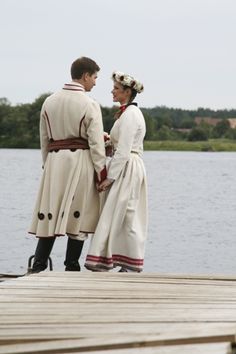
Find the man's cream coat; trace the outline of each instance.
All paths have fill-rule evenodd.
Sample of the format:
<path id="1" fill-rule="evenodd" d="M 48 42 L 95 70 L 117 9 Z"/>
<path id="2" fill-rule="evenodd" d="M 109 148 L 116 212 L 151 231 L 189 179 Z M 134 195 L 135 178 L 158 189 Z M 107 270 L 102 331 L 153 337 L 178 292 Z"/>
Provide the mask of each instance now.
<path id="1" fill-rule="evenodd" d="M 62 90 L 48 97 L 45 101 L 42 107 L 40 121 L 40 136 L 42 156 L 44 169 L 36 203 L 31 226 L 29 232 L 39 237 L 44 237 L 61 236 L 67 234 L 73 236 L 77 236 L 80 232 L 89 233 L 94 232 L 98 221 L 99 213 L 99 197 L 95 187 L 95 173 L 100 180 L 105 164 L 105 154 L 103 132 L 103 126 L 101 112 L 99 105 L 86 94 L 83 87 L 79 83 L 74 82 L 64 85 Z M 84 150 L 79 149 L 72 151 L 69 149 L 48 153 L 47 149 L 50 139 L 57 140 L 75 138 L 79 137 L 88 140 L 90 149 Z"/>

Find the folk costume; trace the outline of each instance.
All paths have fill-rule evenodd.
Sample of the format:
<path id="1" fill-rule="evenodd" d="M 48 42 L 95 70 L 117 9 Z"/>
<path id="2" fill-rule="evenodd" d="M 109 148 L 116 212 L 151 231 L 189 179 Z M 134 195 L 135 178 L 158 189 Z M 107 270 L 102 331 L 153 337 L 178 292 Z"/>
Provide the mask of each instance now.
<path id="1" fill-rule="evenodd" d="M 105 157 L 103 134 L 103 126 L 100 106 L 86 94 L 83 86 L 74 81 L 64 85 L 63 89 L 47 98 L 42 107 L 40 121 L 40 137 L 43 162 L 43 173 L 29 233 L 41 238 L 48 238 L 49 252 L 56 237 L 67 235 L 72 238 L 69 242 L 73 243 L 72 239 L 83 238 L 83 233 L 94 233 L 99 215 L 99 196 L 95 186 L 95 176 L 100 181 L 106 178 Z M 75 248 L 76 244 L 70 247 Z"/>
<path id="2" fill-rule="evenodd" d="M 92 238 L 85 264 L 85 268 L 95 271 L 109 270 L 117 266 L 119 266 L 139 272 L 143 270 L 145 243 L 147 235 L 147 198 L 146 175 L 145 169 L 142 158 L 143 150 L 143 141 L 146 131 L 144 118 L 139 108 L 135 104 L 131 104 L 125 107 L 121 107 L 122 112 L 119 118 L 115 122 L 110 134 L 111 140 L 114 146 L 115 153 L 108 166 L 108 174 L 107 178 L 114 180 L 110 190 L 106 193 L 104 206 L 95 232 Z"/>

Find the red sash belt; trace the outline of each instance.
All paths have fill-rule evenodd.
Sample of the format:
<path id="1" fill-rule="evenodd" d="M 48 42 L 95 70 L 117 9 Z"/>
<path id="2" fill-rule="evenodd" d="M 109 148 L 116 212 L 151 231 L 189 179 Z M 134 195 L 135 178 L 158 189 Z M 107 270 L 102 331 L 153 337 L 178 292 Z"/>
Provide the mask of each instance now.
<path id="1" fill-rule="evenodd" d="M 73 150 L 82 149 L 82 150 L 89 149 L 88 141 L 86 139 L 80 138 L 69 138 L 71 139 L 57 140 L 50 140 L 48 144 L 48 152 L 57 151 L 67 149 Z"/>

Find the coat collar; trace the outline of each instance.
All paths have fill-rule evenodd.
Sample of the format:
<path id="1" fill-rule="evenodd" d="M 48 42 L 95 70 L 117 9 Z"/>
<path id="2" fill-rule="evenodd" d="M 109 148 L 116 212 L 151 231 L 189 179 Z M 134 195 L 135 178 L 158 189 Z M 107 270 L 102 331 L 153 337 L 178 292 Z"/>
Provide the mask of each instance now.
<path id="1" fill-rule="evenodd" d="M 79 83 L 74 81 L 70 82 L 72 83 L 64 84 L 63 89 L 65 90 L 76 91 L 80 91 L 85 92 L 85 90 L 83 86 L 84 85 L 82 85 Z"/>

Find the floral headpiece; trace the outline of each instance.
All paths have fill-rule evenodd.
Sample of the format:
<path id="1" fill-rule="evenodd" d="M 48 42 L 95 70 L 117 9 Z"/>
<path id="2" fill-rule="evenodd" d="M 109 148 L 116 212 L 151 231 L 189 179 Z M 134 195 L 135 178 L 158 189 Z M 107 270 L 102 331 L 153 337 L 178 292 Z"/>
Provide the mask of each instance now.
<path id="1" fill-rule="evenodd" d="M 115 71 L 112 75 L 112 79 L 123 85 L 127 86 L 136 91 L 138 92 L 136 93 L 141 93 L 144 89 L 144 87 L 142 83 L 135 79 L 131 76 L 127 74 L 122 73 L 124 72 Z"/>

